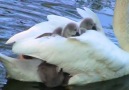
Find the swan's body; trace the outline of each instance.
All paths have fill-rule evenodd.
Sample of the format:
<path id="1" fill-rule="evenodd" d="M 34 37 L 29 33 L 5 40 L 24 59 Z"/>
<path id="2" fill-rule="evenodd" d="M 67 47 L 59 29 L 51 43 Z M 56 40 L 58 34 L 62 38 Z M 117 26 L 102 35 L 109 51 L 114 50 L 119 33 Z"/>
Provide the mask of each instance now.
<path id="1" fill-rule="evenodd" d="M 64 70 L 64 71 L 69 73 L 74 77 L 71 77 L 68 83 L 70 85 L 76 84 L 77 85 L 81 85 L 93 82 L 107 80 L 123 76 L 129 74 L 129 53 L 123 50 L 118 47 L 113 43 L 103 34 L 99 32 L 91 30 L 90 30 L 80 36 L 76 37 L 66 38 L 57 36 L 52 38 L 27 39 L 19 41 L 13 45 L 13 50 L 15 53 L 28 55 L 39 58 L 45 60 L 49 63 L 54 64 L 58 66 Z M 114 26 L 115 30 L 119 29 L 119 31 L 123 31 L 125 33 L 118 33 L 119 36 L 121 36 L 119 34 L 125 34 L 126 36 L 126 30 L 128 33 L 128 22 L 121 23 L 118 23 L 116 19 L 120 22 L 122 21 L 126 21 L 128 14 L 129 13 L 124 13 L 124 14 L 121 12 L 128 12 L 129 0 L 117 0 L 116 5 L 117 6 L 115 10 L 118 10 L 114 13 L 118 15 L 117 17 L 115 14 L 115 22 L 116 22 Z M 128 42 L 123 44 L 122 48 L 127 49 L 123 45 L 128 43 Z M 128 37 L 124 37 L 124 39 L 128 39 Z M 123 37 L 120 38 L 123 39 Z M 120 7 L 120 12 L 119 10 Z M 118 16 L 120 15 L 121 17 Z M 123 17 L 121 16 L 124 15 Z"/>
<path id="2" fill-rule="evenodd" d="M 61 69 L 62 67 L 64 71 L 70 73 L 73 77 L 70 78 L 69 83 L 70 85 L 75 84 L 85 84 L 93 82 L 106 80 L 119 77 L 125 75 L 127 75 L 129 72 L 129 54 L 126 52 L 122 50 L 109 40 L 108 41 L 107 37 L 100 33 L 96 31 L 91 31 L 93 30 L 89 31 L 78 37 L 74 38 L 69 38 L 67 39 L 62 37 L 56 37 L 47 39 L 43 38 L 36 40 L 38 39 L 26 39 L 26 41 L 15 43 L 13 47 L 13 50 L 15 53 L 19 53 L 35 57 L 45 60 L 49 63 L 54 64 L 60 67 Z M 33 44 L 33 46 L 31 45 L 29 45 L 29 43 Z M 42 46 L 42 48 L 38 48 L 41 46 Z M 20 50 L 16 50 L 19 48 L 20 48 Z M 95 44 L 97 43 L 98 45 Z M 104 48 L 107 47 L 109 48 Z M 74 61 L 74 65 L 73 63 Z"/>

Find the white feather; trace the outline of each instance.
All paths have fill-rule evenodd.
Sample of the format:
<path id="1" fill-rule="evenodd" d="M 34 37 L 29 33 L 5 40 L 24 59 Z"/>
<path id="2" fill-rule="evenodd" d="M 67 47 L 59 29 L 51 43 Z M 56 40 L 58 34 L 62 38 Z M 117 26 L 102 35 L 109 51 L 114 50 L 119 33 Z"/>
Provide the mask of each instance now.
<path id="1" fill-rule="evenodd" d="M 28 38 L 35 38 L 44 33 L 49 32 L 53 32 L 55 28 L 56 30 L 57 26 L 52 25 L 47 21 L 48 22 L 43 22 L 35 25 L 29 29 L 25 31 L 21 32 L 17 34 L 16 34 L 9 39 L 6 43 L 7 44 L 13 43 L 20 40 Z"/>
<path id="2" fill-rule="evenodd" d="M 67 26 L 65 25 L 71 22 L 78 23 L 74 21 L 65 17 L 54 15 L 47 15 L 47 18 L 49 22 L 53 25 L 57 26 L 58 25 L 62 27 Z"/>

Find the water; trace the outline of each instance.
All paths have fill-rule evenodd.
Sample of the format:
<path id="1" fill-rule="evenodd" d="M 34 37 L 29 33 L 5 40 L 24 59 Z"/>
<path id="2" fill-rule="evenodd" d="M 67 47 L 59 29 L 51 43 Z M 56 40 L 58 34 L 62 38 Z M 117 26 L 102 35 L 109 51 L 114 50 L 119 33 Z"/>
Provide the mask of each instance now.
<path id="1" fill-rule="evenodd" d="M 76 7 L 81 7 L 87 5 L 89 5 L 82 0 L 76 0 L 79 2 L 75 2 L 75 0 L 49 0 L 49 3 L 48 0 L 0 0 L 0 52 L 6 55 L 11 56 L 13 57 L 14 55 L 11 51 L 11 47 L 12 46 L 3 44 L 13 35 L 19 32 L 26 30 L 37 23 L 39 23 L 46 20 L 46 16 L 50 14 L 54 14 L 67 17 L 69 18 L 77 21 L 81 19 L 81 17 L 77 14 L 76 9 Z M 80 87 L 64 87 L 52 88 L 48 88 L 44 86 L 40 83 L 34 83 L 22 82 L 14 80 L 8 80 L 7 85 L 6 83 L 5 74 L 5 70 L 1 64 L 0 62 L 0 87 L 2 87 L 2 85 L 6 84 L 3 89 L 4 90 L 66 90 L 70 89 L 75 90 L 129 90 L 128 83 L 129 85 L 129 76 L 125 76 L 121 78 L 103 82 L 93 83 L 95 84 L 90 84 Z M 96 12 L 100 19 L 105 30 L 106 35 L 116 44 L 118 45 L 117 39 L 114 36 L 114 34 L 112 30 L 112 23 L 114 3 L 113 1 L 111 4 L 112 7 L 111 8 L 107 7 L 103 7 L 101 10 L 95 9 L 93 10 Z"/>
<path id="2" fill-rule="evenodd" d="M 127 76 L 125 76 L 120 78 L 107 81 L 94 83 L 83 86 L 71 86 L 65 87 L 49 88 L 45 87 L 44 85 L 40 83 L 36 83 L 32 82 L 30 83 L 26 82 L 22 82 L 14 80 L 9 80 L 7 85 L 4 86 L 3 90 L 129 90 L 129 75 Z"/>

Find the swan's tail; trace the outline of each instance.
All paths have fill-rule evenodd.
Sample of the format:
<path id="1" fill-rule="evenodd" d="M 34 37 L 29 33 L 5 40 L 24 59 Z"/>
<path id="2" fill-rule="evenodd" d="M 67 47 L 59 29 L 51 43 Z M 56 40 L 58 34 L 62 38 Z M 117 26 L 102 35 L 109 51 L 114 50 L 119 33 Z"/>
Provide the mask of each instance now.
<path id="1" fill-rule="evenodd" d="M 4 65 L 8 64 L 12 64 L 10 63 L 17 60 L 14 58 L 9 57 L 0 53 L 0 60 L 3 64 L 4 62 Z"/>

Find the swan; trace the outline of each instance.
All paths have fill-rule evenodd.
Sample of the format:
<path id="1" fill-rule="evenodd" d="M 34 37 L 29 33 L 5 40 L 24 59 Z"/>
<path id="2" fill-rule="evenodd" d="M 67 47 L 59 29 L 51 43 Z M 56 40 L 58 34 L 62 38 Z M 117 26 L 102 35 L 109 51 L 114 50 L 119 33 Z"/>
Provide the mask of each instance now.
<path id="1" fill-rule="evenodd" d="M 103 34 L 97 31 L 91 30 L 86 31 L 86 32 L 79 36 L 66 38 L 56 36 L 56 37 L 49 38 L 29 39 L 18 41 L 18 42 L 14 44 L 12 49 L 14 53 L 26 55 L 38 58 L 46 61 L 49 63 L 56 65 L 61 68 L 63 68 L 63 71 L 70 73 L 71 77 L 68 82 L 68 85 L 82 85 L 95 82 L 107 80 L 124 76 L 125 75 L 129 74 L 129 56 L 127 44 L 128 44 L 128 12 L 129 0 L 116 0 L 115 14 L 114 19 L 114 30 L 118 39 L 120 38 L 120 40 L 125 40 L 123 41 L 119 41 L 121 46 L 121 49 L 112 42 Z M 120 37 L 120 34 L 121 34 L 122 37 Z"/>

